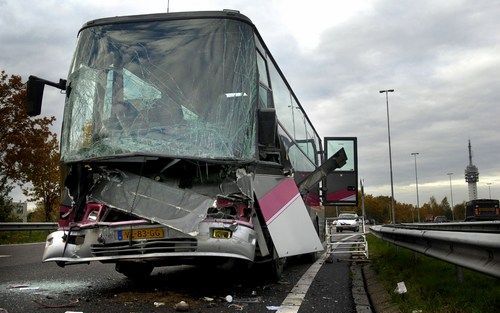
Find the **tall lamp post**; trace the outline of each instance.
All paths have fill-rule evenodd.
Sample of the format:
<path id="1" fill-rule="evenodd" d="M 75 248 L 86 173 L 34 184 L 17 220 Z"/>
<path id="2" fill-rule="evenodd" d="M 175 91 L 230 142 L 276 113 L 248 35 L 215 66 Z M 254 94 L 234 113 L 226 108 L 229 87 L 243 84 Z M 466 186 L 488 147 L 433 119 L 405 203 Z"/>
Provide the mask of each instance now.
<path id="1" fill-rule="evenodd" d="M 486 183 L 487 187 L 488 185 L 489 195 L 489 199 L 491 199 L 491 187 L 492 183 Z"/>
<path id="2" fill-rule="evenodd" d="M 417 219 L 420 224 L 419 202 L 419 198 L 418 183 L 417 166 L 417 155 L 419 155 L 419 153 L 417 152 L 411 153 L 412 156 L 414 156 L 415 172 L 416 187 L 417 205 Z"/>
<path id="3" fill-rule="evenodd" d="M 394 193 L 393 180 L 392 159 L 391 143 L 390 134 L 390 126 L 389 115 L 388 94 L 390 92 L 394 92 L 394 89 L 390 89 L 386 90 L 380 90 L 379 93 L 385 93 L 386 95 L 387 120 L 388 130 L 388 135 L 389 153 L 390 169 L 391 191 L 391 204 L 392 220 L 392 224 L 395 224 L 395 219 L 394 198 Z"/>
<path id="4" fill-rule="evenodd" d="M 451 172 L 446 174 L 449 176 L 450 186 L 451 203 L 452 219 L 453 221 L 454 219 L 454 212 L 453 207 L 454 209 L 453 199 L 452 184 L 451 177 L 454 173 Z"/>

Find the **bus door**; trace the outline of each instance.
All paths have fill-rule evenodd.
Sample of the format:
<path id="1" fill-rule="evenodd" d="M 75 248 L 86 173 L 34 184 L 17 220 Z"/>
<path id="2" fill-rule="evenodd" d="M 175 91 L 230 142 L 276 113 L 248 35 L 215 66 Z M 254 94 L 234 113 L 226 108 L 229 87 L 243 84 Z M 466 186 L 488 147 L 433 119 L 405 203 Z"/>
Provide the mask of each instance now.
<path id="1" fill-rule="evenodd" d="M 357 137 L 324 137 L 324 159 L 326 162 L 336 154 L 343 149 L 347 158 L 344 165 L 333 170 L 328 173 L 323 181 L 322 195 L 323 205 L 342 206 L 357 206 L 358 202 L 358 178 L 357 155 Z"/>

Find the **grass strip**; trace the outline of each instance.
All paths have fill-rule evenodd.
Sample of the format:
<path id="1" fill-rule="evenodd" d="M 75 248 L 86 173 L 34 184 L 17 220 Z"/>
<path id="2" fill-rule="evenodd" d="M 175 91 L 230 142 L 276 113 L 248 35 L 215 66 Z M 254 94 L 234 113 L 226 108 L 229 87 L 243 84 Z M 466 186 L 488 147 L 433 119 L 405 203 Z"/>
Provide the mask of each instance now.
<path id="1" fill-rule="evenodd" d="M 47 235 L 53 231 L 47 230 L 37 230 L 35 231 L 4 231 L 0 232 L 0 244 L 13 244 L 28 243 L 45 242 Z"/>
<path id="2" fill-rule="evenodd" d="M 372 266 L 379 280 L 390 294 L 393 302 L 397 304 L 402 312 L 415 313 L 425 312 L 448 313 L 495 313 L 500 312 L 500 280 L 471 270 L 463 269 L 464 282 L 460 283 L 457 278 L 456 266 L 452 264 L 420 254 L 384 241 L 370 234 L 367 239 L 369 244 L 369 251 Z M 400 295 L 393 292 L 397 283 L 403 280 L 408 290 L 407 294 Z"/>

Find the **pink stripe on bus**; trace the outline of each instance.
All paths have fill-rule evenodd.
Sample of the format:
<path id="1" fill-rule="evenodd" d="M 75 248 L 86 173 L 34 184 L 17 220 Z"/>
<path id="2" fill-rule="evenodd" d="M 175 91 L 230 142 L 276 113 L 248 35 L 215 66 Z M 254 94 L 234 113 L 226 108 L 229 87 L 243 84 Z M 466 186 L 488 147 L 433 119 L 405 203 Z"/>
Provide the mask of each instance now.
<path id="1" fill-rule="evenodd" d="M 352 197 L 356 195 L 356 191 L 350 191 L 345 189 L 336 192 L 328 193 L 326 197 L 327 201 L 337 201 L 346 200 L 346 198 Z"/>
<path id="2" fill-rule="evenodd" d="M 299 194 L 299 192 L 294 180 L 291 178 L 287 178 L 282 181 L 262 197 L 258 201 L 266 223 L 279 213 L 281 209 L 285 207 L 289 202 Z"/>

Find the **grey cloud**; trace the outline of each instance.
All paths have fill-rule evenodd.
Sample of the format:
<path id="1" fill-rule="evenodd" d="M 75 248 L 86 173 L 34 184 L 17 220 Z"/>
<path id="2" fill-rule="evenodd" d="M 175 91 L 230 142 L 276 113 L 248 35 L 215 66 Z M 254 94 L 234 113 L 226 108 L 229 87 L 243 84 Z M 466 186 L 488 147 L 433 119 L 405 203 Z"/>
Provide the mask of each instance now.
<path id="1" fill-rule="evenodd" d="M 414 184 L 413 160 L 409 152 L 420 151 L 421 181 L 426 182 L 445 180 L 447 172 L 455 172 L 455 178 L 462 177 L 467 160 L 467 140 L 471 137 L 476 154 L 474 161 L 484 175 L 498 173 L 500 167 L 493 157 L 500 153 L 499 136 L 495 130 L 498 126 L 500 90 L 500 58 L 498 45 L 500 8 L 492 1 L 462 1 L 449 4 L 416 1 L 398 2 L 379 1 L 372 12 L 359 16 L 323 33 L 320 44 L 313 53 L 294 58 L 297 65 L 291 74 L 286 72 L 298 92 L 304 96 L 301 101 L 322 135 L 355 135 L 359 136 L 360 174 L 376 185 L 388 184 L 387 125 L 385 107 L 385 96 L 378 93 L 380 89 L 393 88 L 397 90 L 389 96 L 395 184 L 402 186 Z M 485 66 L 473 66 L 468 70 L 462 67 L 464 61 L 476 62 L 475 57 L 485 54 L 494 61 Z M 452 70 L 450 75 L 440 75 L 443 69 Z M 435 190 L 439 194 L 446 195 L 447 189 Z M 457 199 L 465 200 L 467 194 L 460 194 Z M 315 107 L 310 104 L 322 102 L 322 106 Z M 458 76 L 452 75 L 455 68 Z"/>

